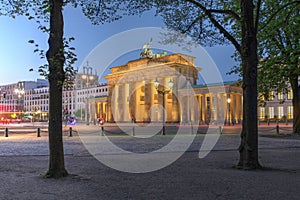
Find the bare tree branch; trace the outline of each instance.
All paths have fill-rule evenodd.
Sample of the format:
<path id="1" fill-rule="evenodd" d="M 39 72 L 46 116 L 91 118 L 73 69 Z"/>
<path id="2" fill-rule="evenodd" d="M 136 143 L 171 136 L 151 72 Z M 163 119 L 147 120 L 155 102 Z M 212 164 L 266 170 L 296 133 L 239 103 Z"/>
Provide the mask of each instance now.
<path id="1" fill-rule="evenodd" d="M 214 26 L 219 29 L 222 34 L 233 44 L 238 52 L 241 52 L 241 47 L 237 40 L 217 21 L 213 16 L 211 11 L 207 10 L 205 6 L 204 6 L 200 3 L 198 1 L 192 0 L 186 0 L 186 1 L 191 3 L 195 5 L 201 9 L 208 17 Z"/>
<path id="2" fill-rule="evenodd" d="M 206 11 L 213 13 L 223 14 L 227 14 L 233 17 L 237 20 L 240 21 L 241 19 L 239 15 L 233 11 L 231 10 L 221 10 L 213 9 L 209 9 Z"/>
<path id="3" fill-rule="evenodd" d="M 202 18 L 202 16 L 198 16 L 187 28 L 187 29 L 182 31 L 182 33 L 186 33 L 187 32 Z"/>
<path id="4" fill-rule="evenodd" d="M 258 0 L 256 7 L 256 15 L 255 26 L 254 24 L 255 28 L 255 33 L 257 33 L 258 29 L 259 20 L 260 16 L 260 12 L 261 8 L 260 10 L 261 4 L 261 0 Z"/>

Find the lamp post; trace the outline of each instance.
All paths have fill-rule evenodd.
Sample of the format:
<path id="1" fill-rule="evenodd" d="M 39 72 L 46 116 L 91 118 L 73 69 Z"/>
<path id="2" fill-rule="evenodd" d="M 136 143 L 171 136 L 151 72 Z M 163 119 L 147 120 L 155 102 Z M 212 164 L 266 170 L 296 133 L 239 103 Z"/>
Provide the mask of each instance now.
<path id="1" fill-rule="evenodd" d="M 228 120 L 228 125 L 230 125 L 231 118 L 230 120 L 231 117 L 230 108 L 231 99 L 229 98 L 227 99 L 228 107 L 228 115 L 227 122 Z"/>
<path id="2" fill-rule="evenodd" d="M 92 72 L 93 68 L 88 66 L 88 62 L 86 67 L 85 65 L 83 68 L 83 73 L 80 78 L 86 81 L 84 88 L 83 85 L 80 86 L 83 88 L 88 89 L 84 92 L 84 96 L 86 107 L 86 117 L 87 121 L 86 124 L 89 125 L 90 123 L 90 102 L 88 98 L 90 98 L 87 96 L 89 96 L 86 92 L 90 93 L 89 88 L 91 84 L 90 81 L 93 81 L 94 77 L 92 74 Z M 82 110 L 81 113 L 82 114 Z M 82 115 L 81 116 L 82 119 Z"/>
<path id="3" fill-rule="evenodd" d="M 89 80 L 93 80 L 94 76 L 93 78 L 92 72 L 93 68 L 88 66 L 88 62 L 86 67 L 85 65 L 83 68 L 83 73 L 81 77 L 83 80 L 86 80 L 86 84 L 85 87 L 88 88 L 89 86 Z"/>
<path id="4" fill-rule="evenodd" d="M 20 116 L 20 109 L 21 105 L 20 100 L 22 96 L 22 94 L 23 96 L 25 92 L 24 89 L 15 88 L 17 89 L 14 90 L 15 94 L 17 94 L 18 101 L 17 106 L 18 104 L 18 109 L 17 110 L 19 113 Z"/>
<path id="5" fill-rule="evenodd" d="M 154 86 L 158 93 L 158 94 L 162 94 L 163 100 L 163 122 L 162 122 L 163 124 L 162 135 L 165 135 L 165 94 L 167 94 L 172 91 L 172 88 L 174 84 L 170 78 L 170 81 L 168 83 L 168 87 L 170 88 L 166 89 L 165 88 L 163 85 L 162 89 L 159 89 L 159 84 L 160 84 L 157 79 L 154 82 Z"/>

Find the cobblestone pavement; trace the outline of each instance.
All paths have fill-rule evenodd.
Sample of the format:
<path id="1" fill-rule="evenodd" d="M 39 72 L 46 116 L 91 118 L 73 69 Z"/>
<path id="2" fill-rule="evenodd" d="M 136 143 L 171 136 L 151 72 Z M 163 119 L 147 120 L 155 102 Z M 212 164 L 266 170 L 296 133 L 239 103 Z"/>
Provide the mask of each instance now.
<path id="1" fill-rule="evenodd" d="M 204 159 L 199 159 L 198 152 L 205 138 L 205 134 L 198 134 L 186 153 L 172 164 L 160 170 L 149 173 L 135 174 L 120 172 L 105 166 L 89 154 L 82 143 L 81 137 L 89 135 L 102 140 L 101 127 L 81 125 L 73 128 L 72 137 L 70 137 L 69 127 L 64 127 L 64 142 L 66 167 L 71 176 L 58 180 L 45 179 L 41 176 L 48 168 L 48 139 L 46 131 L 41 131 L 41 137 L 37 137 L 36 129 L 10 133 L 8 137 L 0 136 L 0 177 L 2 184 L 0 188 L 0 199 L 34 199 L 38 200 L 49 199 L 131 199 L 227 199 L 289 199 L 293 200 L 299 199 L 300 192 L 297 186 L 300 184 L 300 138 L 292 139 L 288 137 L 259 137 L 259 152 L 261 164 L 269 169 L 252 171 L 242 171 L 232 168 L 238 162 L 238 154 L 237 149 L 239 145 L 240 139 L 238 134 L 226 134 L 221 136 L 211 152 Z M 147 138 L 135 138 L 122 134 L 112 134 L 115 130 L 107 129 L 108 137 L 111 142 L 120 147 L 129 151 L 143 153 L 157 150 L 170 142 L 174 137 L 174 133 L 168 132 L 166 136 L 159 135 Z M 110 150 L 106 148 L 105 143 L 101 143 L 102 153 L 111 154 Z M 187 129 L 182 138 L 192 137 Z M 216 133 L 209 136 L 215 137 Z M 170 149 L 176 151 L 179 149 Z"/>
<path id="2" fill-rule="evenodd" d="M 0 136 L 0 155 L 5 156 L 40 155 L 49 155 L 48 144 L 47 130 L 41 129 L 41 137 L 37 137 L 36 127 L 29 129 L 15 129 L 8 137 Z M 111 129 L 105 133 L 111 142 L 120 147 L 126 150 L 134 152 L 145 152 L 154 151 L 161 148 L 170 142 L 175 136 L 175 130 L 170 130 L 170 135 L 167 131 L 167 136 L 158 135 L 151 137 L 152 135 L 141 134 L 141 129 L 136 129 L 136 133 L 134 137 L 132 137 L 132 131 L 128 133 L 131 135 L 121 134 L 111 134 L 114 133 L 120 133 L 120 131 L 112 130 Z M 101 136 L 101 128 L 97 126 L 88 126 L 80 125 L 82 126 L 72 127 L 72 137 L 70 137 L 70 130 L 68 126 L 63 129 L 65 154 L 70 155 L 81 154 L 87 151 L 82 144 L 82 137 L 88 135 L 98 139 L 102 146 L 103 153 L 110 153 L 110 151 L 101 140 L 104 136 Z M 259 149 L 273 149 L 296 148 L 300 148 L 300 140 L 298 139 L 263 137 L 259 137 Z M 240 143 L 240 138 L 238 134 L 222 134 L 213 149 L 214 151 L 222 151 L 237 150 Z M 205 134 L 190 135 L 189 129 L 186 129 L 181 138 L 192 137 L 194 138 L 193 142 L 187 151 L 198 152 L 205 138 Z M 147 133 L 151 132 L 152 129 L 147 127 L 143 130 Z M 209 134 L 208 137 L 218 137 L 218 134 Z M 125 127 L 124 131 L 131 129 L 131 127 Z M 179 142 L 179 149 L 174 149 L 174 151 L 179 150 L 180 152 L 180 139 Z M 139 134 L 144 137 L 139 137 Z M 186 142 L 184 139 L 182 143 Z M 214 129 L 217 133 L 217 129 Z"/>

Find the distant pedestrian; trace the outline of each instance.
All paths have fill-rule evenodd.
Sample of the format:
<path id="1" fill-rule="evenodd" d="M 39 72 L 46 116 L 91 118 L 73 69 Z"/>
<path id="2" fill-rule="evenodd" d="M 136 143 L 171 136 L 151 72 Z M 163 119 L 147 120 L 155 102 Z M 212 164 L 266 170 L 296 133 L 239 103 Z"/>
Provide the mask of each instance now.
<path id="1" fill-rule="evenodd" d="M 132 117 L 132 123 L 136 123 L 136 121 L 135 117 Z"/>
<path id="2" fill-rule="evenodd" d="M 101 116 L 98 120 L 99 126 L 103 125 L 104 123 L 104 118 L 102 117 Z"/>

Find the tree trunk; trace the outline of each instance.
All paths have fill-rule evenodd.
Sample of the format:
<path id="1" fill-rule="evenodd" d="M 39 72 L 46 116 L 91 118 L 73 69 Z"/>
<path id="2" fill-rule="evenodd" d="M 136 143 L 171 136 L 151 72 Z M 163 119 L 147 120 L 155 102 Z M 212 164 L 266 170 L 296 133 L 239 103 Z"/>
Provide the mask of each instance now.
<path id="1" fill-rule="evenodd" d="M 241 13 L 242 17 L 241 21 L 242 25 L 242 39 L 241 52 L 243 75 L 243 117 L 241 137 L 241 143 L 239 148 L 240 158 L 237 168 L 248 169 L 255 169 L 260 167 L 258 159 L 258 137 L 257 114 L 257 67 L 258 63 L 257 48 L 257 43 L 256 32 L 254 24 L 254 18 L 253 14 L 254 8 L 253 2 L 248 0 L 241 0 Z"/>
<path id="2" fill-rule="evenodd" d="M 49 145 L 50 155 L 49 168 L 46 177 L 53 178 L 58 178 L 63 177 L 68 175 L 64 165 L 64 156 L 62 136 L 62 91 L 63 83 L 65 78 L 64 69 L 64 65 L 65 59 L 63 49 L 63 17 L 62 12 L 63 0 L 50 0 L 50 34 L 48 42 L 49 48 L 46 55 L 49 65 L 50 104 L 49 113 Z"/>
<path id="3" fill-rule="evenodd" d="M 298 82 L 298 76 L 292 76 L 294 77 L 290 77 L 290 81 L 293 93 L 292 106 L 293 104 L 293 134 L 300 134 L 300 86 Z"/>

